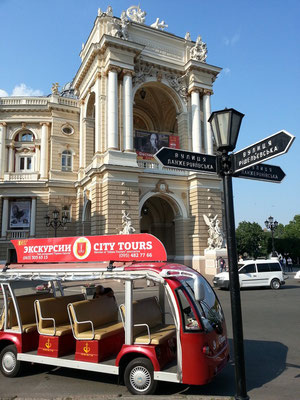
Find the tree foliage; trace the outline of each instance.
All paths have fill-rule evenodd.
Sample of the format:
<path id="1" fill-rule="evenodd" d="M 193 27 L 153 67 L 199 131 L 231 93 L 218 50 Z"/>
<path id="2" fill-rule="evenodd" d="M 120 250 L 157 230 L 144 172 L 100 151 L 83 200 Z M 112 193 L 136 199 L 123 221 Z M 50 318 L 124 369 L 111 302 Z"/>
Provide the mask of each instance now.
<path id="1" fill-rule="evenodd" d="M 236 234 L 237 246 L 238 254 L 243 255 L 247 254 L 249 257 L 254 258 L 265 255 L 266 253 L 267 238 L 262 228 L 258 223 L 253 223 L 244 221 L 239 224 L 236 230 Z"/>
<path id="2" fill-rule="evenodd" d="M 285 226 L 284 231 L 284 235 L 282 235 L 286 238 L 296 238 L 300 239 L 300 214 L 296 215 L 295 215 L 293 220 L 289 222 L 289 224 Z"/>
<path id="3" fill-rule="evenodd" d="M 261 256 L 266 256 L 272 252 L 272 245 L 271 232 L 262 229 L 258 223 L 253 223 L 242 221 L 236 230 L 237 248 L 239 254 L 244 255 L 245 253 L 250 257 L 255 258 Z M 274 238 L 275 250 L 279 253 L 283 255 L 289 254 L 296 263 L 300 257 L 300 214 L 297 214 L 287 225 L 279 224 L 274 233 Z"/>

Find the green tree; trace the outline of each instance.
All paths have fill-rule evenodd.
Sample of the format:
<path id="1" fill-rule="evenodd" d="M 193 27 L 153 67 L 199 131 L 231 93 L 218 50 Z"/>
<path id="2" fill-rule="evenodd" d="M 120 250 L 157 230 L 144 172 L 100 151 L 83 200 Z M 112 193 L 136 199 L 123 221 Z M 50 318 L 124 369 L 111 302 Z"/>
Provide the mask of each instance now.
<path id="1" fill-rule="evenodd" d="M 289 222 L 289 224 L 285 226 L 284 231 L 284 237 L 287 238 L 296 238 L 300 239 L 300 214 L 296 215 L 295 215 L 293 220 Z"/>
<path id="2" fill-rule="evenodd" d="M 246 253 L 252 258 L 257 258 L 257 257 L 266 255 L 267 249 L 267 237 L 261 226 L 257 223 L 253 223 L 244 221 L 239 224 L 236 230 L 236 234 L 237 246 L 238 254 L 243 255 Z"/>

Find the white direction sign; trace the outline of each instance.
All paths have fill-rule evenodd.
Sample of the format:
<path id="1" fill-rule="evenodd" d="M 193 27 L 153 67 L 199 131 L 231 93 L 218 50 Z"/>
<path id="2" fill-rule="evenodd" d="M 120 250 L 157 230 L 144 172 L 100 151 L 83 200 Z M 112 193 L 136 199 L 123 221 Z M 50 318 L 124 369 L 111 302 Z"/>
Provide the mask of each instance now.
<path id="1" fill-rule="evenodd" d="M 287 152 L 295 138 L 295 136 L 284 130 L 282 130 L 264 139 L 233 154 L 233 172 L 235 173 L 250 167 L 257 164 L 264 162 L 272 158 L 283 154 Z"/>

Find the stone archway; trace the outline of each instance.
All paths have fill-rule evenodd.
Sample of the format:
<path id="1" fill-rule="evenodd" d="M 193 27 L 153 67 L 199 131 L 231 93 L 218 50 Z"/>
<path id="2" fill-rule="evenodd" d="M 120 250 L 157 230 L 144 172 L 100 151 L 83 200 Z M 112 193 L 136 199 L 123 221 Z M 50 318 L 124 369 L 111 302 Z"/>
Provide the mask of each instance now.
<path id="1" fill-rule="evenodd" d="M 145 201 L 141 209 L 140 229 L 141 233 L 148 233 L 152 234 L 158 238 L 164 245 L 166 249 L 168 256 L 168 260 L 173 260 L 176 254 L 175 237 L 175 212 L 173 207 L 166 199 L 159 196 L 152 196 Z"/>

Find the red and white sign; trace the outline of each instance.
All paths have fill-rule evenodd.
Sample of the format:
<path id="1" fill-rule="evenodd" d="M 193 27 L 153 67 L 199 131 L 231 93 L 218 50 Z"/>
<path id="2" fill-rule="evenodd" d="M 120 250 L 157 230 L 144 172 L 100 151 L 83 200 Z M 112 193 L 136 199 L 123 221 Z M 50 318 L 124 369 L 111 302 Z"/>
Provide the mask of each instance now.
<path id="1" fill-rule="evenodd" d="M 11 240 L 17 251 L 18 263 L 41 263 L 64 262 L 115 261 L 167 261 L 167 256 L 166 251 L 159 239 L 149 234 L 131 234 L 129 235 L 117 235 L 55 238 L 31 239 Z"/>

